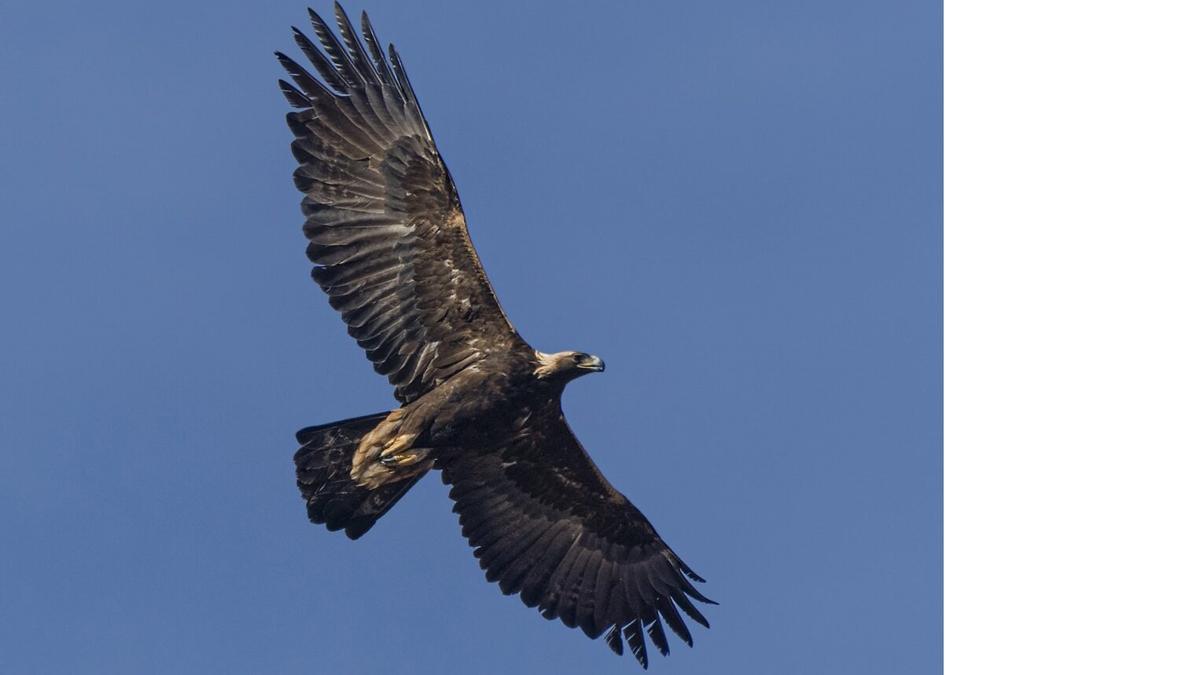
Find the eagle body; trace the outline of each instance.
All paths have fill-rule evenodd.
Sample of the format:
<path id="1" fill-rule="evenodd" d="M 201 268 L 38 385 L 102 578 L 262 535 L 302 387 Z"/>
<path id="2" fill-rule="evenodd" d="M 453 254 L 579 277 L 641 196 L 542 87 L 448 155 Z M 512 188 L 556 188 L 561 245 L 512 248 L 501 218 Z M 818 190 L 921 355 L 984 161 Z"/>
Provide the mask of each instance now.
<path id="1" fill-rule="evenodd" d="M 279 80 L 284 96 L 296 109 L 287 116 L 298 166 L 293 180 L 304 195 L 301 205 L 313 276 L 379 373 L 389 378 L 400 406 L 391 410 L 300 430 L 295 458 L 297 481 L 311 520 L 357 540 L 421 478 L 435 470 L 449 487 L 461 528 L 488 579 L 546 617 L 604 640 L 619 655 L 627 644 L 643 668 L 648 664 L 645 636 L 665 655 L 669 650 L 664 625 L 690 646 L 693 638 L 682 616 L 708 627 L 693 601 L 711 603 L 691 583 L 703 581 L 669 548 L 642 513 L 604 477 L 568 426 L 560 402 L 569 381 L 605 368 L 600 358 L 575 350 L 550 354 L 535 350 L 522 339 L 503 312 L 471 242 L 458 194 L 394 47 L 383 48 L 364 13 L 359 37 L 340 5 L 335 5 L 337 32 L 310 10 L 317 43 L 295 28 L 294 37 L 316 75 L 284 54 L 276 53 L 292 81 Z"/>

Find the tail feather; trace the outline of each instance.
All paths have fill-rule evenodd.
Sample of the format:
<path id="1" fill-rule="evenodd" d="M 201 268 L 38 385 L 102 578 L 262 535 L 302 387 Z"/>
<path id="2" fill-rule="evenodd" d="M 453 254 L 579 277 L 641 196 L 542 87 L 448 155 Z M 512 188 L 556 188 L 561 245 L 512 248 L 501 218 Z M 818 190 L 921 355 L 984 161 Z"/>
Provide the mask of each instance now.
<path id="1" fill-rule="evenodd" d="M 344 530 L 349 539 L 357 539 L 367 532 L 427 471 L 420 471 L 401 480 L 390 482 L 373 489 L 358 484 L 350 475 L 353 458 L 361 439 L 390 414 L 385 412 L 302 429 L 296 435 L 301 446 L 295 455 L 298 487 L 307 504 L 309 519 L 315 523 L 323 523 L 329 531 Z"/>

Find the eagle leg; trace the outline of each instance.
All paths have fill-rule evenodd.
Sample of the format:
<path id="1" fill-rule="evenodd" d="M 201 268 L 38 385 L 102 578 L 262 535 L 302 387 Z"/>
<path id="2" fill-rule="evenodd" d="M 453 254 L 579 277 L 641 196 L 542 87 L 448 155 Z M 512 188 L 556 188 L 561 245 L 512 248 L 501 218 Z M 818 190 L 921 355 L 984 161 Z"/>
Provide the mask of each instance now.
<path id="1" fill-rule="evenodd" d="M 401 452 L 395 452 L 390 450 L 386 450 L 380 454 L 378 462 L 394 470 L 400 470 L 418 463 L 422 463 L 429 455 L 431 449 L 425 448 L 410 448 Z"/>

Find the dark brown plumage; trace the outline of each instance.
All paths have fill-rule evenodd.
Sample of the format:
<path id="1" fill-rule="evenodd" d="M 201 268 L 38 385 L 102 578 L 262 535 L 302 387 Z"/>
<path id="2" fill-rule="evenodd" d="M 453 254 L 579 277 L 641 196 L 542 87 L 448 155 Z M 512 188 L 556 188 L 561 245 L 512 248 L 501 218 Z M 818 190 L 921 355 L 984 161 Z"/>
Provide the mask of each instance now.
<path id="1" fill-rule="evenodd" d="M 399 58 L 390 45 L 385 53 L 364 13 L 361 41 L 340 6 L 334 5 L 339 37 L 315 12 L 309 11 L 320 48 L 297 29 L 294 37 L 318 76 L 283 54 L 276 54 L 293 81 L 279 81 L 286 99 L 299 110 L 287 116 L 298 166 L 293 176 L 300 191 L 314 277 L 378 371 L 388 377 L 402 406 L 396 410 L 301 430 L 296 461 L 298 483 L 312 520 L 358 539 L 427 472 L 437 468 L 448 485 L 463 531 L 490 580 L 550 618 L 605 640 L 620 655 L 626 642 L 644 668 L 647 663 L 645 633 L 665 656 L 668 645 L 663 623 L 690 646 L 693 640 L 680 612 L 703 626 L 709 625 L 692 601 L 709 602 L 691 583 L 701 580 L 663 541 L 639 510 L 606 481 L 567 425 L 561 409 L 561 395 L 569 380 L 604 368 L 599 358 L 577 352 L 542 354 L 525 343 L 505 317 L 472 246 L 455 186 L 435 144 Z"/>

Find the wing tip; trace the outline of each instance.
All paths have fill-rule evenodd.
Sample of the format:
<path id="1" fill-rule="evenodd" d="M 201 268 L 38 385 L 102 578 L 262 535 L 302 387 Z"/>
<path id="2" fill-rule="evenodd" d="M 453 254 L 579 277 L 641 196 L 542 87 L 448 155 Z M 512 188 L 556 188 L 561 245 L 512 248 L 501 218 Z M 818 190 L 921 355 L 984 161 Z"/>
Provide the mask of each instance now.
<path id="1" fill-rule="evenodd" d="M 605 640 L 611 651 L 612 651 L 619 656 L 623 655 L 624 648 L 619 629 L 616 625 L 612 625 L 605 635 Z"/>
<path id="2" fill-rule="evenodd" d="M 312 107 L 312 100 L 291 83 L 283 79 L 278 79 L 278 85 L 288 103 L 296 108 L 308 108 Z"/>
<path id="3" fill-rule="evenodd" d="M 622 630 L 626 641 L 628 642 L 632 653 L 635 658 L 644 669 L 648 669 L 648 656 L 645 644 L 645 637 L 642 629 L 642 625 L 640 619 L 635 619 L 624 626 Z"/>

